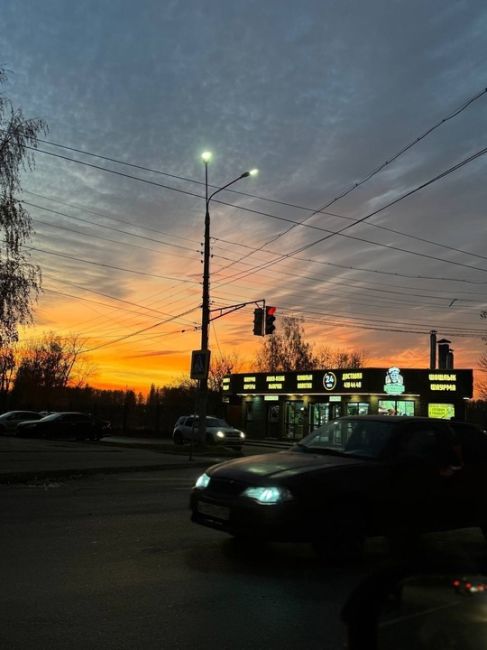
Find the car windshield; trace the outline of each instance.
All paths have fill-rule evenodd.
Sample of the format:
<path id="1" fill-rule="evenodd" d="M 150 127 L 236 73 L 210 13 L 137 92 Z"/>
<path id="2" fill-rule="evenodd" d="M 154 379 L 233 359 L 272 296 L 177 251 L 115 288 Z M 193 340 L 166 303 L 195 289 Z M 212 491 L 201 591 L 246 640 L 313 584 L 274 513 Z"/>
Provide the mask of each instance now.
<path id="1" fill-rule="evenodd" d="M 391 438 L 395 424 L 387 421 L 343 418 L 329 422 L 314 431 L 300 441 L 299 447 L 306 450 L 347 455 L 368 458 L 379 458 Z"/>
<path id="2" fill-rule="evenodd" d="M 209 427 L 229 427 L 228 423 L 224 420 L 219 418 L 207 417 L 206 420 L 206 426 Z"/>
<path id="3" fill-rule="evenodd" d="M 42 418 L 43 421 L 51 421 L 59 418 L 62 415 L 59 413 L 52 413 Z"/>

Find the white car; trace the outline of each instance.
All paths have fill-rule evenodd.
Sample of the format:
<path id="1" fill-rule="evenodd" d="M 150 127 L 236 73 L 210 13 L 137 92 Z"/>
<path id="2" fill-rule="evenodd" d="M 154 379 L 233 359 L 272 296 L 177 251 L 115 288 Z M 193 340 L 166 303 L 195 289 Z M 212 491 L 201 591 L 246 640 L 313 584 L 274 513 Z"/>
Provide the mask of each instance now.
<path id="1" fill-rule="evenodd" d="M 237 448 L 241 448 L 245 440 L 245 433 L 231 426 L 224 420 L 216 417 L 206 416 L 205 442 L 212 444 L 218 444 Z M 173 431 L 173 440 L 175 444 L 181 445 L 188 441 L 199 441 L 199 420 L 198 416 L 191 415 L 178 418 Z"/>

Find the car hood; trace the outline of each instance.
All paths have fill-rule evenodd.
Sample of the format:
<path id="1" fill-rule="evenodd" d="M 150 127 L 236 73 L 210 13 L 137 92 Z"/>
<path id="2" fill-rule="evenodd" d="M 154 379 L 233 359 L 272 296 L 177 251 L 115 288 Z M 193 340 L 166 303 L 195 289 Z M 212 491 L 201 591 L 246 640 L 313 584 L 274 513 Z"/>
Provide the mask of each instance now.
<path id="1" fill-rule="evenodd" d="M 237 480 L 254 482 L 258 478 L 284 478 L 307 472 L 312 472 L 318 470 L 332 470 L 340 467 L 366 464 L 372 462 L 367 460 L 341 456 L 326 455 L 304 452 L 283 451 L 279 452 L 253 456 L 224 462 L 214 466 L 207 470 L 207 474 L 211 476 L 227 477 Z"/>

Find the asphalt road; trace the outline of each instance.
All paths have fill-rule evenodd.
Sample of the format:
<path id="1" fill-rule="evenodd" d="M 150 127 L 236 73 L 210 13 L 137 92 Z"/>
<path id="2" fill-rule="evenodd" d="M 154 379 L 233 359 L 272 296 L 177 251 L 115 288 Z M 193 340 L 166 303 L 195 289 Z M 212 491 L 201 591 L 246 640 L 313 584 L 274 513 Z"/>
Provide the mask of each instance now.
<path id="1" fill-rule="evenodd" d="M 158 650 L 251 650 L 342 649 L 346 634 L 339 617 L 340 608 L 363 576 L 382 564 L 388 556 L 386 544 L 380 539 L 369 541 L 363 564 L 332 569 L 319 565 L 309 546 L 273 544 L 249 549 L 240 546 L 222 534 L 190 523 L 187 506 L 189 490 L 200 468 L 140 472 L 0 486 L 1 534 L 0 647 L 9 650 L 131 649 Z M 472 530 L 431 536 L 423 543 L 443 551 L 447 548 L 474 556 L 484 552 L 484 543 L 479 531 Z"/>

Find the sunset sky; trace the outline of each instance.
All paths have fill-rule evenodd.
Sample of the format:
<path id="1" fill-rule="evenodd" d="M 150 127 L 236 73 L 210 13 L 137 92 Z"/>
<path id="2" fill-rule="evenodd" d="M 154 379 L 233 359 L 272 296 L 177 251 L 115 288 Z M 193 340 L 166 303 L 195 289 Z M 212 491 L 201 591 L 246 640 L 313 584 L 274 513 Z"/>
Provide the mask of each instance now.
<path id="1" fill-rule="evenodd" d="M 189 371 L 191 350 L 200 348 L 204 173 L 200 153 L 212 150 L 208 181 L 214 190 L 255 166 L 261 171 L 219 194 L 211 204 L 211 299 L 213 308 L 262 299 L 277 307 L 277 321 L 286 314 L 302 318 L 307 337 L 316 346 L 364 351 L 368 366 L 428 367 L 430 329 L 451 340 L 457 367 L 477 367 L 486 328 L 479 313 L 487 307 L 486 185 L 487 157 L 487 5 L 480 1 L 398 0 L 341 1 L 235 0 L 79 0 L 7 0 L 2 5 L 0 61 L 10 75 L 2 90 L 29 117 L 43 118 L 50 126 L 35 156 L 35 170 L 24 172 L 22 198 L 33 220 L 32 259 L 43 271 L 43 292 L 34 311 L 35 325 L 21 331 L 24 342 L 47 331 L 79 335 L 96 370 L 92 385 L 146 391 L 151 384 L 166 385 Z M 248 370 L 262 341 L 252 334 L 253 304 L 211 324 L 210 346 L 215 357 L 237 353 Z"/>

